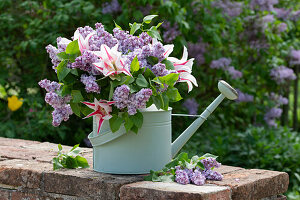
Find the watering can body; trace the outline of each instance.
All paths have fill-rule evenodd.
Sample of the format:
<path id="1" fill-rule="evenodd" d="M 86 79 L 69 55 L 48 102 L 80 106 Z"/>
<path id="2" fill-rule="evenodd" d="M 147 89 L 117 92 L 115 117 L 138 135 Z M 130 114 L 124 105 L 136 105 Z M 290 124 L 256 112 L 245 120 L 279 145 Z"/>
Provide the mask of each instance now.
<path id="1" fill-rule="evenodd" d="M 95 171 L 116 174 L 142 174 L 149 173 L 150 170 L 161 170 L 179 151 L 183 146 L 197 130 L 208 117 L 216 108 L 221 103 L 225 97 L 231 100 L 235 100 L 238 96 L 237 92 L 227 83 L 224 81 L 219 81 L 218 88 L 221 93 L 187 129 L 172 143 L 172 139 L 171 114 L 172 110 L 170 107 L 167 111 L 161 110 L 157 110 L 154 105 L 140 110 L 144 117 L 143 124 L 138 133 L 136 134 L 130 131 L 127 134 L 123 125 L 117 132 L 113 133 L 110 129 L 108 121 L 104 121 L 99 134 L 97 134 L 98 127 L 95 118 L 93 124 L 93 132 L 88 136 L 93 146 L 93 166 Z"/>
<path id="2" fill-rule="evenodd" d="M 95 171 L 116 174 L 142 174 L 149 173 L 150 170 L 160 170 L 172 159 L 171 138 L 171 113 L 172 109 L 170 107 L 168 111 L 158 110 L 152 105 L 150 108 L 140 110 L 144 118 L 142 126 L 137 134 L 130 131 L 127 134 L 123 125 L 117 132 L 113 133 L 110 130 L 108 121 L 104 121 L 99 134 L 97 134 L 97 123 L 94 122 L 93 132 L 88 136 L 93 146 L 93 167 Z"/>

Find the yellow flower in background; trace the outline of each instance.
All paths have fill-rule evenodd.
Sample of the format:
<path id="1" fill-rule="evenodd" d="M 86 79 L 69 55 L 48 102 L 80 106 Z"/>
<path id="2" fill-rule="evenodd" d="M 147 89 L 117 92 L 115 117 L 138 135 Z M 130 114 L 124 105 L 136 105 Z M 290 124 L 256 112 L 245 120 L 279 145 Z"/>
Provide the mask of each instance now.
<path id="1" fill-rule="evenodd" d="M 24 100 L 22 98 L 18 99 L 18 97 L 14 95 L 10 97 L 8 97 L 8 107 L 11 111 L 15 111 L 17 110 L 22 106 L 23 102 L 20 100 Z"/>

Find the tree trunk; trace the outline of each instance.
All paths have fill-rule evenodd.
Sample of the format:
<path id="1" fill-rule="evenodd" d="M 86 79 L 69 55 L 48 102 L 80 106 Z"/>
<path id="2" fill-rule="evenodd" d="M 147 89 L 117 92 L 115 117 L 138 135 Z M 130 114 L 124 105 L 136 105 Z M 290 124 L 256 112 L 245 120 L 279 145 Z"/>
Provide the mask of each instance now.
<path id="1" fill-rule="evenodd" d="M 295 78 L 294 85 L 294 97 L 293 114 L 293 128 L 296 132 L 297 131 L 298 125 L 298 115 L 297 117 L 298 111 L 297 113 L 298 109 L 298 82 L 299 78 L 298 75 L 299 67 L 297 64 L 295 67 L 296 80 Z"/>

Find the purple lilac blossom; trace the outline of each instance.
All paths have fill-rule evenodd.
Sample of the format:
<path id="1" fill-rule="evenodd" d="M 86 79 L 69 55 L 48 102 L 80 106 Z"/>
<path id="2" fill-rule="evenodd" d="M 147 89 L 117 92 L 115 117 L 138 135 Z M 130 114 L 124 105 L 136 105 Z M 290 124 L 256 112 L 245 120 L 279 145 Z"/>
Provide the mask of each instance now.
<path id="1" fill-rule="evenodd" d="M 44 79 L 42 80 L 38 83 L 40 87 L 45 89 L 48 92 L 56 92 L 54 91 L 59 90 L 61 85 L 58 83 L 54 81 L 51 82 L 50 80 Z"/>
<path id="2" fill-rule="evenodd" d="M 290 20 L 295 22 L 299 20 L 300 16 L 300 10 L 299 10 L 292 12 L 292 13 L 289 19 L 290 19 Z"/>
<path id="3" fill-rule="evenodd" d="M 123 108 L 127 107 L 127 106 L 129 102 L 129 97 L 130 89 L 127 85 L 124 85 L 117 87 L 114 92 L 113 96 L 113 100 L 115 101 L 114 105 L 119 109 L 123 109 Z"/>
<path id="4" fill-rule="evenodd" d="M 98 75 L 101 73 L 96 69 L 95 68 L 92 63 L 94 63 L 98 61 L 98 57 L 90 51 L 84 51 L 82 55 L 77 57 L 75 60 L 76 61 L 72 63 L 72 68 L 80 68 L 78 69 L 91 73 L 89 74 Z"/>
<path id="5" fill-rule="evenodd" d="M 159 61 L 160 62 L 165 59 L 165 58 L 164 54 L 165 50 L 162 43 L 160 42 L 155 43 L 152 47 L 152 56 L 157 57 Z"/>
<path id="6" fill-rule="evenodd" d="M 197 114 L 199 105 L 195 99 L 196 98 L 188 98 L 190 99 L 186 99 L 184 103 L 182 105 L 187 109 L 189 114 L 191 115 L 195 115 Z"/>
<path id="7" fill-rule="evenodd" d="M 193 174 L 193 169 L 191 169 L 185 168 L 184 170 L 187 174 L 190 180 L 191 180 L 191 178 Z"/>
<path id="8" fill-rule="evenodd" d="M 57 56 L 58 52 L 59 54 L 60 52 L 57 48 L 52 45 L 48 45 L 46 47 L 47 53 L 48 53 L 50 58 L 53 65 L 52 67 L 55 71 L 55 72 L 58 70 L 54 69 L 59 65 L 60 61 L 60 60 Z"/>
<path id="9" fill-rule="evenodd" d="M 238 97 L 235 101 L 238 102 L 253 102 L 254 98 L 254 96 L 246 93 L 241 92 L 239 89 L 237 89 Z"/>
<path id="10" fill-rule="evenodd" d="M 277 84 L 281 84 L 285 82 L 285 81 L 292 80 L 296 79 L 296 76 L 293 70 L 284 66 L 278 66 L 280 67 L 273 68 L 270 73 L 271 79 L 273 79 Z"/>
<path id="11" fill-rule="evenodd" d="M 272 108 L 264 115 L 264 119 L 268 126 L 273 127 L 277 127 L 277 125 L 275 121 L 275 119 L 280 117 L 282 113 L 282 110 L 283 109 L 274 107 Z"/>
<path id="12" fill-rule="evenodd" d="M 122 11 L 122 8 L 118 1 L 119 0 L 113 0 L 110 2 L 105 2 L 102 6 L 102 13 L 104 14 L 108 14 L 120 12 Z"/>
<path id="13" fill-rule="evenodd" d="M 95 77 L 92 75 L 88 76 L 84 74 L 82 74 L 81 77 L 80 81 L 85 85 L 85 89 L 87 93 L 92 93 L 92 92 L 96 93 L 100 93 L 100 88 L 98 84 L 96 82 L 96 77 Z"/>
<path id="14" fill-rule="evenodd" d="M 180 184 L 185 184 L 183 185 L 188 184 L 190 183 L 189 177 L 186 171 L 182 170 L 176 170 L 175 181 Z"/>
<path id="15" fill-rule="evenodd" d="M 277 18 L 285 20 L 288 19 L 288 18 L 291 13 L 291 9 L 285 10 L 287 9 L 281 8 L 274 8 L 274 10 L 276 13 Z"/>
<path id="16" fill-rule="evenodd" d="M 241 72 L 237 70 L 232 66 L 228 67 L 227 66 L 226 70 L 230 75 L 232 79 L 237 79 L 242 77 L 242 72 Z"/>
<path id="17" fill-rule="evenodd" d="M 168 74 L 168 70 L 166 68 L 165 64 L 159 63 L 158 63 L 154 65 L 151 69 L 153 73 L 157 76 L 164 76 Z"/>
<path id="18" fill-rule="evenodd" d="M 171 43 L 177 36 L 181 34 L 181 32 L 180 31 L 177 23 L 174 23 L 172 26 L 171 23 L 168 21 L 167 21 L 163 23 L 162 26 L 165 30 L 163 34 L 163 38 L 164 42 L 169 43 Z"/>
<path id="19" fill-rule="evenodd" d="M 101 23 L 97 23 L 95 24 L 96 30 L 96 34 L 91 37 L 89 41 L 89 47 L 91 51 L 99 51 L 101 50 L 101 46 L 102 44 L 106 44 L 107 46 L 111 48 L 115 46 L 118 42 L 118 40 L 117 39 L 113 37 L 113 35 L 106 31 L 105 31 L 104 27 Z"/>
<path id="20" fill-rule="evenodd" d="M 134 49 L 138 48 L 142 48 L 142 47 L 144 44 L 145 43 L 143 39 L 136 36 L 130 35 L 128 31 L 120 30 L 119 28 L 115 28 L 114 30 L 113 28 L 114 37 L 118 40 L 119 44 L 118 49 L 120 51 L 124 54 L 127 54 L 129 50 L 130 51 L 134 51 Z"/>
<path id="21" fill-rule="evenodd" d="M 201 162 L 207 170 L 212 168 L 215 167 L 217 168 L 221 166 L 221 163 L 217 162 L 216 159 L 211 157 L 207 157 L 207 158 L 201 160 Z"/>
<path id="22" fill-rule="evenodd" d="M 285 23 L 280 23 L 277 27 L 277 29 L 279 33 L 283 32 L 287 30 L 287 24 Z"/>
<path id="23" fill-rule="evenodd" d="M 283 105 L 289 104 L 287 103 L 289 102 L 288 99 L 280 95 L 276 94 L 272 92 L 270 94 L 270 99 L 274 101 L 275 101 L 278 106 Z"/>
<path id="24" fill-rule="evenodd" d="M 223 177 L 219 172 L 211 170 L 212 169 L 208 169 L 204 171 L 203 172 L 203 173 L 206 179 L 211 180 L 221 181 L 223 178 Z"/>
<path id="25" fill-rule="evenodd" d="M 224 14 L 228 15 L 230 17 L 235 17 L 240 15 L 242 11 L 242 3 L 238 2 L 233 2 L 229 0 L 222 0 L 220 1 L 214 1 L 212 4 L 213 7 L 220 8 Z"/>
<path id="26" fill-rule="evenodd" d="M 70 106 L 71 105 L 65 104 L 64 106 L 57 108 L 56 107 L 52 113 L 53 118 L 52 125 L 56 127 L 60 125 L 60 124 L 63 120 L 66 121 L 68 120 L 70 115 L 73 114 L 72 110 Z"/>
<path id="27" fill-rule="evenodd" d="M 144 44 L 142 45 L 144 46 L 150 44 L 152 41 L 152 37 L 148 35 L 148 33 L 147 32 L 143 32 L 139 35 L 139 39 L 140 37 L 142 39 Z"/>
<path id="28" fill-rule="evenodd" d="M 199 170 L 195 169 L 190 178 L 191 179 L 191 183 L 192 182 L 196 185 L 204 185 L 205 183 L 206 178 Z"/>
<path id="29" fill-rule="evenodd" d="M 225 69 L 225 67 L 228 67 L 231 63 L 231 59 L 227 58 L 221 58 L 217 60 L 213 60 L 210 65 L 210 68 L 215 69 Z"/>
<path id="30" fill-rule="evenodd" d="M 198 64 L 200 65 L 204 63 L 205 63 L 205 59 L 204 54 L 206 51 L 207 46 L 208 48 L 208 43 L 206 43 L 202 42 L 202 38 L 200 38 L 198 42 L 194 44 L 195 43 L 190 43 L 189 41 L 188 46 L 188 48 L 189 56 L 194 57 Z"/>
<path id="31" fill-rule="evenodd" d="M 66 50 L 66 48 L 70 41 L 69 41 L 65 43 L 61 43 L 62 37 L 58 37 L 57 40 L 57 48 L 59 52 L 62 52 Z"/>
<path id="32" fill-rule="evenodd" d="M 76 29 L 79 31 L 79 32 L 83 37 L 85 39 L 87 35 L 93 32 L 94 31 L 93 28 L 89 27 L 91 26 L 86 26 L 84 27 L 80 27 Z"/>
<path id="33" fill-rule="evenodd" d="M 290 61 L 290 65 L 300 65 L 300 50 L 291 50 L 290 55 L 290 59 L 291 57 Z"/>
<path id="34" fill-rule="evenodd" d="M 129 97 L 129 102 L 128 107 L 127 105 L 129 115 L 133 115 L 136 114 L 137 111 L 135 110 L 139 109 L 144 108 L 146 107 L 146 103 L 149 99 L 152 94 L 152 90 L 147 88 L 148 89 L 142 89 L 138 92 L 135 94 L 131 94 Z"/>
<path id="35" fill-rule="evenodd" d="M 71 100 L 71 96 L 69 95 L 68 95 L 64 97 L 59 96 L 57 93 L 53 92 L 48 92 L 47 94 L 46 92 L 45 99 L 46 103 L 47 103 L 53 107 L 54 108 L 60 108 L 65 106 L 65 104 L 66 104 Z"/>
<path id="36" fill-rule="evenodd" d="M 250 8 L 255 10 L 266 11 L 273 11 L 274 9 L 274 5 L 278 3 L 278 0 L 251 0 L 250 4 Z"/>

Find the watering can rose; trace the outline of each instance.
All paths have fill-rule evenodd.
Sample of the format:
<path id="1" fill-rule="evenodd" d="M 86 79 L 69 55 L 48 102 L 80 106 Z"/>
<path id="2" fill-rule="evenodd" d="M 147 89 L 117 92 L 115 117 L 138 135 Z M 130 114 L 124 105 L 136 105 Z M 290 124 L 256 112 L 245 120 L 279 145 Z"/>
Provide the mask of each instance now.
<path id="1" fill-rule="evenodd" d="M 189 93 L 194 86 L 198 86 L 195 78 L 192 74 L 193 58 L 188 59 L 188 50 L 183 46 L 183 55 L 181 59 L 168 56 L 173 52 L 174 44 L 163 45 L 157 30 L 158 26 L 149 27 L 149 24 L 155 15 L 145 17 L 143 23 L 138 23 L 130 24 L 130 31 L 124 31 L 117 25 L 112 34 L 106 31 L 101 23 L 96 23 L 94 28 L 87 26 L 77 28 L 71 40 L 66 38 L 61 37 L 57 38 L 57 48 L 49 44 L 46 48 L 50 57 L 59 82 L 52 82 L 45 79 L 39 83 L 41 87 L 47 89 L 46 102 L 50 104 L 54 109 L 53 114 L 53 125 L 57 126 L 64 120 L 68 120 L 70 115 L 74 113 L 78 116 L 87 118 L 92 116 L 96 118 L 97 122 L 97 130 L 98 134 L 104 120 L 108 120 L 112 131 L 117 131 L 123 122 L 126 131 L 133 131 L 137 133 L 143 122 L 143 116 L 139 110 L 150 106 L 154 104 L 157 109 L 168 110 L 170 102 L 175 102 L 182 99 L 177 87 L 182 82 L 187 84 Z M 88 107 L 83 106 L 81 102 L 85 104 Z"/>

